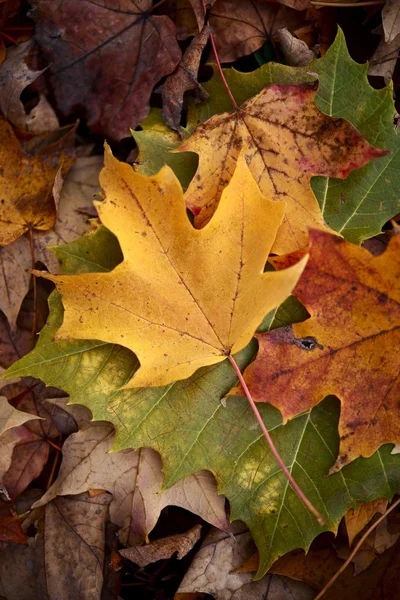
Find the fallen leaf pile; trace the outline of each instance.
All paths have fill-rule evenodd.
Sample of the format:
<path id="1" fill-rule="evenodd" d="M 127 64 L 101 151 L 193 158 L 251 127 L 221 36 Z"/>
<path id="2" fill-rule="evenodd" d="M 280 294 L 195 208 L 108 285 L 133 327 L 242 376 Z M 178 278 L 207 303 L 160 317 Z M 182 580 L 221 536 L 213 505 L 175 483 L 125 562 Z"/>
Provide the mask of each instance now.
<path id="1" fill-rule="evenodd" d="M 101 600 L 136 597 L 188 600 L 210 594 L 217 600 L 347 598 L 386 600 L 398 597 L 400 461 L 399 354 L 400 296 L 399 153 L 392 86 L 373 88 L 367 78 L 368 66 L 350 58 L 342 29 L 335 36 L 327 21 L 335 9 L 307 1 L 201 0 L 95 0 L 31 0 L 29 8 L 18 0 L 0 0 L 0 469 L 0 598 L 6 600 Z M 398 2 L 388 0 L 381 13 L 384 44 L 398 44 Z M 368 6 L 364 29 L 379 21 L 378 9 Z M 373 57 L 377 46 L 370 31 L 364 56 Z M 303 494 L 321 519 L 309 512 Z M 385 67 L 378 76 L 392 77 Z"/>

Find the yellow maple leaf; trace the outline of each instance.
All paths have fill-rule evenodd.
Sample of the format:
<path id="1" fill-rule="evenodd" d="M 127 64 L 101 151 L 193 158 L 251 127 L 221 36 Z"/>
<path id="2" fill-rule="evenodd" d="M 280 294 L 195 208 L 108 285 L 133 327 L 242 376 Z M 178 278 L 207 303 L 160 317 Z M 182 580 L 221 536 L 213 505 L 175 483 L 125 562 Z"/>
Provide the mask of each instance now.
<path id="1" fill-rule="evenodd" d="M 244 158 L 240 158 L 230 184 L 224 191 L 218 209 L 206 228 L 195 230 L 187 217 L 182 189 L 172 170 L 165 166 L 156 176 L 148 177 L 136 172 L 128 165 L 117 161 L 106 147 L 105 165 L 99 180 L 106 196 L 104 201 L 95 203 L 101 220 L 118 238 L 125 259 L 112 272 L 59 276 L 36 272 L 53 281 L 61 293 L 65 310 L 64 322 L 56 338 L 97 339 L 122 345 L 134 351 L 142 364 L 129 385 L 135 387 L 165 385 L 173 381 L 189 377 L 199 367 L 219 362 L 246 346 L 265 314 L 281 303 L 290 293 L 305 266 L 306 258 L 286 270 L 263 273 L 266 260 L 284 215 L 284 204 L 270 201 L 264 198 L 249 171 Z"/>
<path id="2" fill-rule="evenodd" d="M 59 140 L 46 146 L 43 150 L 31 153 L 26 151 L 17 138 L 11 126 L 4 120 L 0 118 L 0 222 L 1 226 L 0 235 L 0 245 L 7 245 L 11 243 L 30 229 L 47 230 L 54 226 L 56 219 L 56 208 L 52 193 L 53 186 L 57 172 L 60 168 L 63 175 L 67 172 L 73 161 L 69 147 L 73 142 L 74 130 L 71 130 Z"/>
<path id="3" fill-rule="evenodd" d="M 273 253 L 284 254 L 306 246 L 308 242 L 308 228 L 312 227 L 332 232 L 324 220 L 317 200 L 310 187 L 310 178 L 314 175 L 322 175 L 344 179 L 353 169 L 361 167 L 373 158 L 386 155 L 386 151 L 373 148 L 357 131 L 351 124 L 343 119 L 333 118 L 320 112 L 314 102 L 316 88 L 308 84 L 290 85 L 271 84 L 267 86 L 258 94 L 244 103 L 234 112 L 215 115 L 196 129 L 193 133 L 175 152 L 188 151 L 199 154 L 199 167 L 185 194 L 185 200 L 195 216 L 195 227 L 202 227 L 212 216 L 218 204 L 222 191 L 231 178 L 239 153 L 245 147 L 250 170 L 264 195 L 270 199 L 287 203 L 286 213 L 272 249 Z"/>

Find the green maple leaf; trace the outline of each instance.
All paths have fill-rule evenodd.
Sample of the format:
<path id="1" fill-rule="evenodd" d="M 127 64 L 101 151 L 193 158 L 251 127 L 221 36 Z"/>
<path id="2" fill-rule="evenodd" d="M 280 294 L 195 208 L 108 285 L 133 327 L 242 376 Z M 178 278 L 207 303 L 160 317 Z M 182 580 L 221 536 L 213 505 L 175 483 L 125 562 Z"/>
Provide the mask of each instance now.
<path id="1" fill-rule="evenodd" d="M 362 168 L 354 171 L 344 180 L 325 177 L 314 177 L 311 181 L 311 186 L 318 200 L 326 222 L 333 229 L 350 241 L 358 243 L 379 233 L 383 225 L 400 211 L 400 139 L 394 130 L 393 121 L 396 111 L 394 106 L 392 85 L 377 91 L 369 85 L 367 77 L 367 64 L 361 65 L 352 60 L 348 52 L 343 32 L 339 29 L 336 39 L 325 55 L 304 68 L 298 68 L 269 63 L 250 73 L 241 73 L 231 68 L 225 70 L 226 80 L 239 106 L 258 93 L 267 85 L 273 83 L 299 83 L 315 81 L 314 72 L 320 81 L 315 101 L 320 111 L 333 117 L 348 119 L 373 146 L 392 151 L 389 155 L 370 162 Z M 178 135 L 162 125 L 161 112 L 154 111 L 145 132 L 133 132 L 139 147 L 139 169 L 148 174 L 155 174 L 166 161 L 174 168 L 185 190 L 196 167 L 195 157 L 192 153 L 170 154 L 170 150 L 176 149 L 182 142 Z M 216 114 L 232 111 L 232 105 L 217 71 L 215 70 L 211 80 L 204 85 L 209 94 L 209 99 L 201 105 L 191 105 L 186 132 L 188 136 L 197 125 L 204 122 Z M 188 170 L 184 171 L 182 160 L 188 164 Z M 172 163 L 179 155 L 181 162 Z"/>
<path id="2" fill-rule="evenodd" d="M 165 478 L 164 487 L 168 487 L 187 475 L 206 468 L 216 476 L 219 492 L 230 500 L 232 520 L 241 519 L 249 526 L 260 553 L 260 566 L 257 577 L 261 577 L 278 557 L 295 548 L 307 548 L 321 531 L 336 531 L 340 520 L 349 508 L 380 497 L 391 498 L 400 488 L 400 456 L 390 454 L 392 445 L 383 446 L 370 459 L 359 459 L 332 476 L 324 477 L 337 456 L 339 403 L 335 398 L 329 397 L 312 410 L 300 415 L 283 427 L 278 410 L 266 405 L 260 406 L 260 412 L 284 461 L 303 490 L 327 521 L 324 527 L 318 525 L 291 488 L 272 455 L 244 398 L 228 398 L 226 409 L 220 401 L 236 383 L 236 376 L 228 360 L 197 371 L 190 379 L 177 382 L 163 388 L 121 389 L 139 365 L 133 353 L 123 347 L 96 341 L 53 341 L 53 335 L 62 322 L 63 312 L 59 295 L 55 291 L 50 298 L 50 316 L 34 350 L 13 365 L 7 372 L 7 377 L 31 375 L 41 379 L 48 385 L 60 387 L 70 395 L 71 402 L 83 404 L 92 410 L 94 419 L 111 421 L 117 429 L 114 450 L 129 448 L 150 447 L 161 453 Z M 101 226 L 75 242 L 55 249 L 65 272 L 108 271 L 122 259 L 115 237 Z M 290 303 L 264 322 L 264 328 L 270 328 L 285 323 L 285 313 L 291 319 L 299 307 Z M 242 369 L 253 359 L 257 345 L 253 342 L 235 358 Z"/>

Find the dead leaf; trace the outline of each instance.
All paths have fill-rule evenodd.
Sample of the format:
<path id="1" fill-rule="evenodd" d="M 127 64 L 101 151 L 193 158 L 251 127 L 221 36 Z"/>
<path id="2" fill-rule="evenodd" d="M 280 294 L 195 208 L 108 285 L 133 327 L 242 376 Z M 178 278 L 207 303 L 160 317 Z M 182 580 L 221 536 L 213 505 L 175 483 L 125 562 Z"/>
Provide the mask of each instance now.
<path id="1" fill-rule="evenodd" d="M 248 100 L 235 112 L 216 115 L 195 129 L 192 135 L 179 147 L 178 151 L 190 151 L 199 155 L 199 167 L 185 194 L 186 203 L 195 216 L 195 223 L 198 228 L 207 223 L 217 207 L 222 191 L 230 180 L 241 149 L 246 148 L 245 154 L 251 172 L 262 192 L 268 198 L 286 202 L 286 211 L 283 223 L 278 232 L 272 251 L 279 254 L 303 247 L 308 243 L 308 227 L 314 227 L 329 230 L 323 219 L 318 203 L 310 187 L 311 175 L 325 175 L 331 177 L 346 178 L 351 171 L 365 164 L 372 158 L 385 155 L 384 151 L 372 148 L 347 121 L 323 115 L 314 104 L 315 87 L 307 84 L 295 85 L 281 85 L 273 84 L 267 86 L 256 96 Z"/>
<path id="2" fill-rule="evenodd" d="M 293 30 L 304 24 L 306 14 L 274 2 L 257 3 L 253 0 L 217 0 L 206 4 L 212 5 L 209 17 L 218 54 L 221 62 L 232 62 L 259 49 L 263 44 L 271 39 L 277 30 L 283 27 Z M 197 34 L 202 28 L 204 24 L 204 10 L 202 0 L 189 0 L 195 15 L 190 10 L 188 0 L 173 2 L 176 8 L 172 14 L 177 25 L 180 39 Z M 304 4 L 309 0 L 299 0 Z"/>
<path id="3" fill-rule="evenodd" d="M 330 394 L 337 395 L 341 401 L 339 428 L 340 441 L 339 456 L 330 472 L 335 472 L 359 456 L 370 457 L 382 444 L 399 441 L 400 437 L 399 392 L 399 353 L 392 351 L 399 343 L 400 293 L 399 262 L 400 234 L 394 235 L 385 252 L 375 258 L 366 250 L 325 232 L 315 230 L 310 233 L 311 244 L 310 259 L 294 293 L 312 316 L 302 323 L 256 336 L 260 345 L 257 359 L 246 369 L 245 378 L 255 401 L 268 402 L 280 409 L 285 421 L 315 405 Z M 276 265 L 286 267 L 293 261 L 298 261 L 300 252 L 274 261 Z M 240 389 L 236 388 L 233 395 L 244 395 Z"/>
<path id="4" fill-rule="evenodd" d="M 277 30 L 282 51 L 288 65 L 295 66 L 307 66 L 315 57 L 314 53 L 310 49 L 305 42 L 295 37 L 289 32 L 287 28 Z"/>
<path id="5" fill-rule="evenodd" d="M 7 55 L 6 59 L 0 66 L 0 110 L 4 117 L 9 122 L 15 127 L 22 129 L 26 128 L 27 117 L 24 106 L 20 100 L 20 96 L 23 90 L 30 84 L 37 79 L 43 71 L 34 71 L 28 66 L 26 59 L 34 44 L 31 40 L 7 49 Z"/>
<path id="6" fill-rule="evenodd" d="M 214 478 L 209 472 L 204 471 L 187 477 L 165 491 L 160 492 L 163 479 L 160 456 L 153 450 L 144 448 L 139 450 L 110 453 L 114 437 L 114 430 L 110 424 L 95 422 L 88 427 L 72 435 L 65 441 L 63 448 L 63 459 L 58 477 L 52 486 L 34 507 L 42 506 L 57 496 L 83 492 L 92 488 L 108 490 L 113 496 L 110 508 L 111 521 L 120 526 L 119 537 L 123 545 L 132 545 L 141 544 L 154 527 L 163 508 L 169 505 L 176 505 L 198 514 L 205 520 L 224 530 L 229 531 L 229 526 L 225 513 L 225 499 L 218 495 Z"/>
<path id="7" fill-rule="evenodd" d="M 186 91 L 195 90 L 197 98 L 202 101 L 206 100 L 208 95 L 202 86 L 198 83 L 197 78 L 202 53 L 207 42 L 211 31 L 211 27 L 207 26 L 191 41 L 189 46 L 186 50 L 176 71 L 168 77 L 163 86 L 162 94 L 163 108 L 162 112 L 164 120 L 169 127 L 179 132 L 181 129 L 180 124 L 184 95 Z"/>
<path id="8" fill-rule="evenodd" d="M 66 117 L 79 108 L 86 113 L 89 125 L 97 134 L 119 140 L 130 135 L 129 128 L 135 128 L 149 113 L 149 98 L 154 86 L 161 78 L 174 70 L 182 55 L 176 40 L 175 26 L 167 16 L 155 16 L 151 14 L 152 0 L 120 0 L 117 8 L 105 0 L 94 2 L 82 2 L 78 0 L 65 0 L 59 5 L 50 0 L 35 0 L 31 15 L 36 24 L 35 38 L 41 47 L 44 56 L 50 64 L 49 70 L 51 82 L 59 110 Z"/>
<path id="9" fill-rule="evenodd" d="M 229 352 L 236 353 L 247 345 L 263 317 L 287 297 L 304 267 L 304 260 L 288 271 L 263 273 L 264 264 L 283 216 L 284 204 L 268 201 L 262 196 L 243 158 L 239 162 L 230 185 L 224 191 L 219 208 L 209 226 L 200 231 L 193 228 L 186 213 L 181 186 L 170 168 L 165 166 L 158 175 L 147 177 L 115 159 L 106 147 L 105 165 L 100 178 L 106 199 L 96 206 L 103 224 L 117 236 L 125 260 L 109 273 L 91 273 L 75 275 L 51 275 L 44 271 L 35 273 L 53 281 L 61 293 L 65 311 L 63 324 L 56 338 L 96 339 L 117 343 L 133 350 L 142 364 L 127 386 L 159 386 L 188 377 L 201 366 L 223 361 Z M 254 238 L 259 240 L 258 251 L 254 253 Z"/>
<path id="10" fill-rule="evenodd" d="M 88 219 L 93 211 L 93 197 L 100 188 L 98 177 L 103 160 L 101 156 L 79 157 L 65 178 L 59 202 L 56 224 L 52 230 L 40 232 L 35 230 L 33 237 L 35 260 L 43 263 L 51 270 L 58 270 L 58 261 L 53 252 L 49 251 L 47 247 L 68 243 L 81 236 L 89 227 Z M 16 322 L 23 300 L 29 289 L 31 276 L 28 271 L 32 263 L 30 244 L 28 239 L 23 236 L 10 245 L 0 249 L 0 308 L 7 315 L 13 335 L 16 330 Z"/>
<path id="11" fill-rule="evenodd" d="M 388 499 L 381 498 L 359 506 L 356 510 L 350 509 L 345 516 L 345 520 L 349 541 L 349 546 L 352 546 L 355 538 L 371 520 L 376 513 L 384 514 L 387 508 L 388 503 Z"/>
<path id="12" fill-rule="evenodd" d="M 105 525 L 110 494 L 89 498 L 85 495 L 57 498 L 46 507 L 45 518 L 35 538 L 30 538 L 27 546 L 10 544 L 0 550 L 0 593 L 8 600 L 100 600 L 103 581 L 103 570 Z"/>
<path id="13" fill-rule="evenodd" d="M 39 418 L 38 416 L 23 412 L 16 409 L 12 406 L 4 396 L 0 396 L 0 436 L 6 431 L 12 428 L 23 424 L 30 420 Z"/>
<path id="14" fill-rule="evenodd" d="M 400 34 L 400 4 L 399 0 L 387 0 L 384 5 L 382 11 L 382 20 L 385 37 L 385 41 L 389 44 Z"/>
<path id="15" fill-rule="evenodd" d="M 291 598 L 298 600 L 311 600 L 315 595 L 314 590 L 302 583 L 278 576 L 269 574 L 257 581 L 252 581 L 254 573 L 239 573 L 235 570 L 248 558 L 253 554 L 255 547 L 250 534 L 242 523 L 238 522 L 233 524 L 234 537 L 215 530 L 210 531 L 196 555 L 183 579 L 174 600 L 184 600 L 186 594 L 196 592 L 204 592 L 212 595 L 215 600 L 281 600 Z"/>
<path id="16" fill-rule="evenodd" d="M 0 367 L 5 369 L 12 365 L 17 360 L 33 349 L 36 341 L 36 336 L 32 333 L 32 328 L 28 329 L 19 328 L 12 331 L 4 314 L 0 311 Z M 2 265 L 2 259 L 4 258 L 4 254 L 0 249 L 0 270 Z M 17 269 L 15 273 L 19 273 Z"/>
<path id="17" fill-rule="evenodd" d="M 386 85 L 389 83 L 392 78 L 399 54 L 400 48 L 400 36 L 398 36 L 389 43 L 383 37 L 369 62 L 368 75 L 383 77 Z"/>
<path id="18" fill-rule="evenodd" d="M 193 547 L 201 537 L 201 525 L 197 525 L 185 533 L 173 535 L 153 541 L 147 545 L 141 546 L 131 547 L 120 551 L 121 556 L 135 563 L 141 567 L 145 567 L 149 564 L 165 559 L 169 559 L 177 552 L 177 559 L 182 559 Z"/>
<path id="19" fill-rule="evenodd" d="M 55 224 L 56 212 L 52 194 L 52 190 L 56 173 L 60 169 L 66 174 L 73 161 L 71 154 L 71 147 L 74 137 L 74 130 L 70 130 L 56 143 L 32 155 L 22 147 L 9 124 L 0 119 L 0 162 L 2 166 L 0 177 L 0 220 L 2 224 L 0 236 L 0 246 L 9 244 L 28 231 L 33 229 L 44 230 L 51 229 Z"/>
<path id="20" fill-rule="evenodd" d="M 48 131 L 54 131 L 58 130 L 60 126 L 58 118 L 54 110 L 44 95 L 40 94 L 39 102 L 29 113 L 26 117 L 26 130 L 32 133 L 39 134 Z"/>

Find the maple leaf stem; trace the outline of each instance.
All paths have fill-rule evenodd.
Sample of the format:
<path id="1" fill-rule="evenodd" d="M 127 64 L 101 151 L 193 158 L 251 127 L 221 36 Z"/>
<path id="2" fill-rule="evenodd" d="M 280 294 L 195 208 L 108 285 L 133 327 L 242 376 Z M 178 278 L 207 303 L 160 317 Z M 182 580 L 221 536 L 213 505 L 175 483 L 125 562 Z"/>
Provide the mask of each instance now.
<path id="1" fill-rule="evenodd" d="M 33 296 L 34 294 L 33 303 L 33 314 L 32 333 L 36 334 L 37 318 L 37 282 L 36 275 L 33 274 Z M 31 254 L 32 269 L 35 269 L 35 254 L 33 234 L 33 231 L 30 227 L 29 232 L 29 238 Z"/>
<path id="2" fill-rule="evenodd" d="M 235 110 L 240 109 L 234 97 L 226 80 L 219 58 L 214 39 L 211 32 L 209 37 L 213 52 L 214 56 L 221 79 L 229 97 L 233 106 Z M 207 9 L 204 0 L 203 0 L 202 4 L 205 18 L 207 14 Z"/>
<path id="3" fill-rule="evenodd" d="M 341 574 L 349 565 L 352 561 L 354 557 L 361 547 L 364 542 L 367 538 L 372 532 L 388 515 L 392 511 L 400 504 L 400 498 L 398 498 L 384 513 L 383 515 L 372 524 L 360 539 L 357 544 L 349 555 L 347 559 L 340 568 L 319 593 L 314 600 L 320 600 L 326 592 L 333 584 Z"/>
<path id="4" fill-rule="evenodd" d="M 316 519 L 320 525 L 324 525 L 324 520 L 318 511 L 305 495 L 294 479 L 286 466 L 273 442 L 271 437 L 264 423 L 245 381 L 241 372 L 235 360 L 232 356 L 227 356 L 237 375 L 255 416 L 259 424 L 265 438 L 276 460 L 289 482 L 295 492 L 306 507 Z"/>

